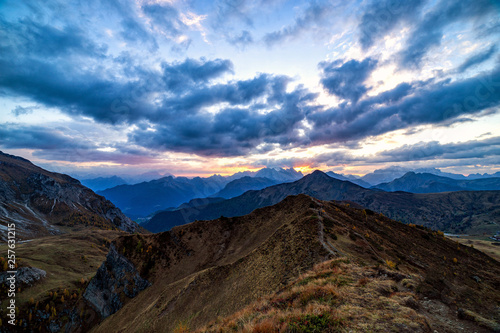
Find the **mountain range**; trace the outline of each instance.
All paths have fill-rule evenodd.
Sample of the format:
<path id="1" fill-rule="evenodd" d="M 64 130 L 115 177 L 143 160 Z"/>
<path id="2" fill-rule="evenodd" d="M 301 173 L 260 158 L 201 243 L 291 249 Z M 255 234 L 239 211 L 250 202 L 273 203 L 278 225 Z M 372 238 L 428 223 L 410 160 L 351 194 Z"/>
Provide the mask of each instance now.
<path id="1" fill-rule="evenodd" d="M 99 191 L 107 189 L 116 186 L 128 184 L 129 183 L 122 178 L 117 176 L 113 176 L 109 177 L 100 177 L 88 179 L 81 179 L 81 184 L 93 190 L 94 191 Z"/>
<path id="2" fill-rule="evenodd" d="M 500 191 L 479 191 L 419 194 L 400 192 L 387 192 L 376 189 L 367 189 L 347 181 L 342 181 L 331 177 L 320 171 L 316 171 L 294 182 L 279 184 L 257 191 L 249 191 L 237 197 L 222 201 L 212 202 L 200 202 L 200 205 L 187 207 L 178 210 L 159 212 L 142 225 L 147 229 L 153 232 L 165 231 L 175 226 L 184 224 L 197 220 L 210 220 L 221 216 L 229 217 L 245 215 L 257 208 L 273 205 L 290 195 L 305 194 L 323 200 L 349 201 L 386 215 L 394 219 L 409 223 L 417 224 L 449 232 L 459 233 L 492 231 L 498 229 L 496 216 L 500 215 Z"/>
<path id="3" fill-rule="evenodd" d="M 227 184 L 223 189 L 216 193 L 210 196 L 213 197 L 218 197 L 227 199 L 235 197 L 240 195 L 250 190 L 259 190 L 282 182 L 276 179 L 271 179 L 263 177 L 256 177 L 244 176 L 244 177 L 233 180 Z"/>
<path id="4" fill-rule="evenodd" d="M 144 217 L 158 211 L 176 207 L 192 199 L 213 196 L 229 197 L 241 194 L 250 189 L 260 189 L 273 184 L 294 181 L 301 178 L 302 174 L 292 169 L 269 169 L 265 168 L 255 172 L 243 172 L 227 177 L 216 175 L 205 178 L 197 177 L 191 178 L 170 176 L 159 179 L 132 185 L 122 185 L 96 192 L 110 200 L 126 214 L 132 218 Z"/>
<path id="5" fill-rule="evenodd" d="M 403 176 L 408 172 L 423 173 L 432 174 L 437 176 L 446 177 L 457 180 L 467 180 L 489 178 L 496 177 L 500 177 L 500 171 L 493 174 L 473 174 L 466 176 L 459 174 L 444 172 L 438 169 L 434 168 L 422 168 L 412 169 L 396 166 L 393 166 L 381 169 L 378 169 L 359 178 L 373 186 L 383 183 L 387 183 L 392 181 Z"/>
<path id="6" fill-rule="evenodd" d="M 500 177 L 494 177 L 466 180 L 459 180 L 427 173 L 422 173 L 408 172 L 403 176 L 388 183 L 382 183 L 372 187 L 386 191 L 402 191 L 414 193 L 432 193 L 456 191 L 473 191 L 496 190 L 500 190 Z"/>

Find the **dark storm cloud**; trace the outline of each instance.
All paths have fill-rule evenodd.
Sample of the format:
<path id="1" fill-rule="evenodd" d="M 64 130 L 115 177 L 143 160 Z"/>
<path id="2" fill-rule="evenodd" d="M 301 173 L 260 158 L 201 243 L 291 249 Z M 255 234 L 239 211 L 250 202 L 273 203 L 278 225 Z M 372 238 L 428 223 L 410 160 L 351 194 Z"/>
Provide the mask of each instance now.
<path id="1" fill-rule="evenodd" d="M 271 105 L 283 95 L 286 85 L 282 82 L 288 82 L 289 78 L 281 76 L 274 76 L 265 74 L 261 74 L 252 79 L 236 81 L 232 81 L 222 84 L 216 84 L 208 86 L 203 85 L 199 85 L 191 87 L 183 94 L 177 94 L 164 98 L 158 110 L 157 117 L 149 117 L 154 122 L 170 120 L 179 116 L 194 115 L 199 114 L 202 109 L 208 107 L 215 106 L 221 103 L 226 103 L 232 106 L 244 106 L 254 102 L 260 98 L 265 98 L 262 102 Z"/>
<path id="2" fill-rule="evenodd" d="M 500 67 L 489 72 L 461 81 L 451 82 L 447 80 L 435 83 L 417 83 L 412 86 L 408 84 L 401 84 L 392 90 L 371 98 L 363 100 L 362 107 L 342 105 L 340 107 L 312 114 L 308 119 L 314 123 L 315 130 L 311 131 L 310 138 L 312 142 L 322 143 L 341 142 L 360 139 L 423 124 L 439 124 L 465 116 L 479 114 L 493 107 L 500 105 Z"/>
<path id="3" fill-rule="evenodd" d="M 387 105 L 399 102 L 402 99 L 407 96 L 414 90 L 413 86 L 407 83 L 402 83 L 392 89 L 384 92 L 372 97 L 367 97 L 356 105 L 352 105 L 350 106 L 345 103 L 341 104 L 338 108 L 330 109 L 325 112 L 319 112 L 310 116 L 310 120 L 314 121 L 320 128 L 322 124 L 340 124 L 353 122 L 356 118 L 365 113 L 375 110 L 376 108 L 383 107 Z"/>
<path id="4" fill-rule="evenodd" d="M 207 156 L 235 156 L 269 151 L 275 148 L 286 149 L 324 144 L 354 147 L 368 137 L 423 124 L 450 124 L 487 112 L 496 112 L 495 106 L 500 105 L 500 68 L 465 80 L 402 83 L 390 90 L 375 96 L 368 96 L 369 87 L 364 83 L 378 64 L 373 58 L 320 63 L 322 87 L 345 101 L 335 108 L 318 105 L 317 96 L 300 86 L 291 91 L 289 77 L 262 73 L 243 80 L 230 80 L 234 65 L 228 60 L 187 59 L 177 62 L 164 62 L 152 68 L 130 48 L 117 56 L 109 54 L 107 45 L 97 42 L 96 35 L 105 32 L 87 32 L 85 22 L 58 22 L 57 26 L 50 20 L 39 22 L 32 16 L 9 22 L 0 17 L 0 95 L 26 99 L 41 107 L 55 107 L 69 116 L 91 118 L 99 128 L 103 124 L 122 125 L 129 130 L 128 143 L 139 150 L 134 152 L 125 146 L 115 146 L 116 152 L 102 151 L 99 143 L 83 140 L 76 134 L 36 127 L 3 126 L 0 132 L 0 145 L 10 148 L 38 149 L 37 155 L 55 159 L 126 162 L 129 158 L 139 162 L 141 156 L 149 156 L 147 152 L 177 151 Z M 420 22 L 416 8 L 421 8 L 421 1 L 393 3 L 387 1 L 369 6 L 363 17 L 360 29 L 365 32 L 362 46 L 369 47 L 381 36 L 391 31 L 401 22 L 412 22 L 408 53 L 401 54 L 404 63 L 417 63 L 422 56 L 411 52 L 420 47 L 423 55 L 434 45 L 450 22 L 476 19 L 485 15 L 486 4 L 480 1 L 475 9 L 469 2 L 440 2 L 443 23 L 432 8 Z M 101 5 L 104 10 L 96 15 L 111 16 L 119 44 L 124 40 L 135 44 L 140 55 L 145 45 L 149 50 L 158 48 L 159 34 L 172 40 L 182 35 L 186 28 L 177 9 L 166 4 L 138 6 L 136 2 L 111 0 Z M 333 5 L 313 1 L 290 25 L 265 37 L 266 42 L 271 45 L 296 37 L 306 30 L 319 29 L 329 18 Z M 259 9 L 246 1 L 222 1 L 218 3 L 220 16 L 229 19 L 247 17 Z M 492 48 L 469 59 L 460 66 L 463 71 L 492 57 L 497 50 Z M 369 29 L 370 18 L 380 19 L 383 6 L 392 8 L 394 16 L 381 23 L 374 31 Z M 252 34 L 240 27 L 241 35 L 236 35 L 230 42 L 237 45 L 245 45 L 253 42 Z M 335 153 L 318 162 L 334 159 L 347 163 L 357 159 L 349 154 Z M 28 113 L 30 108 L 17 107 L 11 112 L 16 116 Z M 98 2 L 90 1 L 87 12 L 92 12 Z"/>
<path id="5" fill-rule="evenodd" d="M 458 21 L 468 21 L 477 22 L 486 15 L 493 13 L 497 10 L 492 1 L 486 0 L 475 0 L 453 1 L 441 0 L 431 11 L 426 14 L 409 36 L 407 44 L 403 50 L 399 53 L 399 60 L 403 67 L 419 67 L 421 60 L 429 51 L 433 47 L 439 46 L 443 37 L 445 28 Z"/>
<path id="6" fill-rule="evenodd" d="M 385 0 L 381 1 L 374 1 L 367 6 L 363 14 L 359 25 L 360 37 L 360 42 L 363 48 L 366 49 L 370 47 L 378 40 L 382 39 L 385 35 L 389 33 L 401 22 L 411 22 L 418 18 L 422 6 L 425 2 L 425 0 Z"/>
<path id="7" fill-rule="evenodd" d="M 227 108 L 214 115 L 208 113 L 193 115 L 188 114 L 158 125 L 152 131 L 147 129 L 135 131 L 132 135 L 132 140 L 142 146 L 154 149 L 178 151 L 208 156 L 236 156 L 245 154 L 254 150 L 257 145 L 268 143 L 275 143 L 285 147 L 302 143 L 297 132 L 298 125 L 312 109 L 306 104 L 315 99 L 316 95 L 311 94 L 305 89 L 299 88 L 290 93 L 280 92 L 284 95 L 280 101 L 272 104 L 272 110 L 265 112 L 260 112 L 262 107 L 269 108 L 269 105 L 254 104 L 247 107 Z M 271 89 L 263 94 L 271 101 L 276 92 Z"/>
<path id="8" fill-rule="evenodd" d="M 355 103 L 370 89 L 364 85 L 364 82 L 375 68 L 378 61 L 370 58 L 367 58 L 362 61 L 352 60 L 342 63 L 338 61 L 328 62 L 320 62 L 319 67 L 322 71 L 321 83 L 328 92 L 341 98 L 349 100 Z"/>
<path id="9" fill-rule="evenodd" d="M 465 71 L 470 68 L 480 64 L 492 58 L 495 54 L 497 50 L 497 49 L 496 45 L 492 45 L 491 47 L 484 51 L 474 55 L 465 60 L 457 69 L 457 71 L 461 73 Z"/>
<path id="10" fill-rule="evenodd" d="M 312 1 L 302 14 L 298 17 L 295 20 L 292 24 L 285 27 L 278 31 L 267 33 L 264 37 L 264 41 L 268 46 L 272 46 L 278 43 L 297 37 L 305 31 L 312 28 L 317 24 L 319 24 L 326 18 L 327 18 L 333 8 L 331 4 L 327 2 L 323 3 L 319 3 L 315 1 Z"/>
<path id="11" fill-rule="evenodd" d="M 162 64 L 162 72 L 142 69 L 136 72 L 141 75 L 133 81 L 123 81 L 117 78 L 105 78 L 103 73 L 89 72 L 81 72 L 79 68 L 70 66 L 71 62 L 59 63 L 46 62 L 28 57 L 13 58 L 0 56 L 0 88 L 8 91 L 14 95 L 28 97 L 46 106 L 57 107 L 71 115 L 84 115 L 101 122 L 112 123 L 131 123 L 143 119 L 157 119 L 164 114 L 151 100 L 151 95 L 158 93 L 162 94 L 186 89 L 196 84 L 197 90 L 186 95 L 167 98 L 165 102 L 174 104 L 178 107 L 191 108 L 209 104 L 210 100 L 217 101 L 227 99 L 234 102 L 250 98 L 259 88 L 251 82 L 240 81 L 230 85 L 219 85 L 210 89 L 205 86 L 209 80 L 231 70 L 232 64 L 228 60 L 199 61 L 188 59 L 181 63 Z M 173 109 L 173 105 L 167 105 L 166 108 Z M 23 67 L 23 71 L 16 70 Z"/>

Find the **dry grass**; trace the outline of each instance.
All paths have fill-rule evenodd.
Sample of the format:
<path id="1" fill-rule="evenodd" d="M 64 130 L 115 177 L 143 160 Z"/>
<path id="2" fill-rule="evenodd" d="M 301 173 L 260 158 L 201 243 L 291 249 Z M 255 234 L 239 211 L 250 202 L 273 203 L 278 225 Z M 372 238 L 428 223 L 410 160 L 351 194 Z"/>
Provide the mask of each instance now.
<path id="1" fill-rule="evenodd" d="M 386 274 L 380 274 L 379 268 L 374 267 L 368 268 L 349 262 L 344 259 L 336 259 L 316 265 L 313 270 L 302 275 L 280 292 L 260 300 L 231 316 L 214 321 L 196 332 L 354 332 L 426 332 L 430 330 L 425 318 L 416 312 L 416 295 L 401 284 L 388 278 Z"/>
<path id="2" fill-rule="evenodd" d="M 21 243 L 16 246 L 16 257 L 21 266 L 30 266 L 44 269 L 48 276 L 32 287 L 24 290 L 16 295 L 20 305 L 27 303 L 32 297 L 35 301 L 42 300 L 50 292 L 58 289 L 62 290 L 66 289 L 73 290 L 81 287 L 81 279 L 88 280 L 93 276 L 105 258 L 108 251 L 109 242 L 122 233 L 116 231 L 88 230 L 77 233 L 40 238 L 26 243 Z M 6 246 L 2 245 L 0 249 L 0 253 L 7 253 Z"/>

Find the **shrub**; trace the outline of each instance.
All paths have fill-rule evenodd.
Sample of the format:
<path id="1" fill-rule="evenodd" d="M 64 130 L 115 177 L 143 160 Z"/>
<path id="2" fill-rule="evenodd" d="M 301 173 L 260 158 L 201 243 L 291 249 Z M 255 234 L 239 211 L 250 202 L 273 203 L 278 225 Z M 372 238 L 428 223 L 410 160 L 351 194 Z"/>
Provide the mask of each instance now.
<path id="1" fill-rule="evenodd" d="M 253 329 L 253 333 L 271 333 L 278 332 L 278 328 L 276 324 L 271 319 L 267 319 L 263 321 L 256 324 Z"/>
<path id="2" fill-rule="evenodd" d="M 337 318 L 333 318 L 330 314 L 326 313 L 317 315 L 308 314 L 296 317 L 290 319 L 288 325 L 291 332 L 315 333 L 318 332 L 331 332 L 335 329 L 340 329 L 343 325 L 343 321 Z"/>
<path id="3" fill-rule="evenodd" d="M 187 324 L 185 323 L 180 323 L 175 327 L 174 332 L 175 333 L 186 333 L 190 332 L 190 330 Z"/>
<path id="4" fill-rule="evenodd" d="M 394 269 L 396 267 L 396 263 L 393 262 L 389 260 L 387 260 L 385 261 L 387 265 L 389 268 Z"/>

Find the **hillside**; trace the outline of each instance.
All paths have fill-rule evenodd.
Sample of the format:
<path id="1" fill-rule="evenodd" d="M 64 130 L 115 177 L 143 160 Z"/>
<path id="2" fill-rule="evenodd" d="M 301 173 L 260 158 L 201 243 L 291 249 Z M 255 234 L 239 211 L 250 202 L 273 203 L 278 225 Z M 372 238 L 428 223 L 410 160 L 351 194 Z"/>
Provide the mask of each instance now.
<path id="1" fill-rule="evenodd" d="M 479 332 L 487 332 L 498 325 L 499 315 L 496 309 L 500 299 L 500 295 L 495 292 L 500 284 L 500 263 L 478 251 L 445 238 L 443 234 L 418 226 L 409 226 L 389 219 L 372 211 L 352 208 L 348 205 L 316 200 L 304 195 L 288 197 L 277 205 L 258 209 L 246 216 L 194 222 L 159 234 L 122 236 L 112 243 L 107 258 L 87 287 L 71 317 L 72 331 L 83 331 L 105 319 L 92 331 L 97 332 L 121 331 L 126 332 L 185 332 L 203 328 L 214 331 L 275 331 L 287 325 L 318 325 L 336 332 L 363 331 L 451 332 L 457 329 Z M 86 313 L 91 320 L 82 320 L 77 313 Z M 258 330 L 259 325 L 266 325 L 267 329 Z"/>
<path id="2" fill-rule="evenodd" d="M 372 187 L 386 191 L 402 191 L 416 193 L 433 193 L 455 191 L 469 191 L 500 190 L 500 178 L 487 178 L 468 180 L 448 178 L 427 173 L 420 173 L 408 172 L 403 177 L 393 180 L 392 182 L 380 184 Z"/>
<path id="3" fill-rule="evenodd" d="M 59 234 L 67 230 L 80 230 L 86 227 L 121 230 L 132 233 L 141 229 L 138 225 L 127 217 L 109 201 L 101 196 L 97 195 L 91 190 L 81 185 L 79 181 L 63 174 L 53 173 L 36 166 L 26 159 L 6 154 L 0 152 L 0 221 L 1 229 L 0 236 L 2 240 L 6 239 L 8 223 L 16 223 L 16 240 L 29 239 L 49 235 Z"/>
<path id="4" fill-rule="evenodd" d="M 378 190 L 366 189 L 347 181 L 342 181 L 332 178 L 320 171 L 316 171 L 295 182 L 281 184 L 269 187 L 259 191 L 249 191 L 238 197 L 214 203 L 205 203 L 201 205 L 167 212 L 161 212 L 155 215 L 142 226 L 153 232 L 168 230 L 173 227 L 197 220 L 208 220 L 223 216 L 228 217 L 245 215 L 258 208 L 276 204 L 289 195 L 305 194 L 323 200 L 351 201 L 400 221 L 407 223 L 421 224 L 427 227 L 455 233 L 480 232 L 495 232 L 500 218 L 500 191 L 484 191 L 426 194 L 417 194 L 398 192 L 391 193 Z"/>

